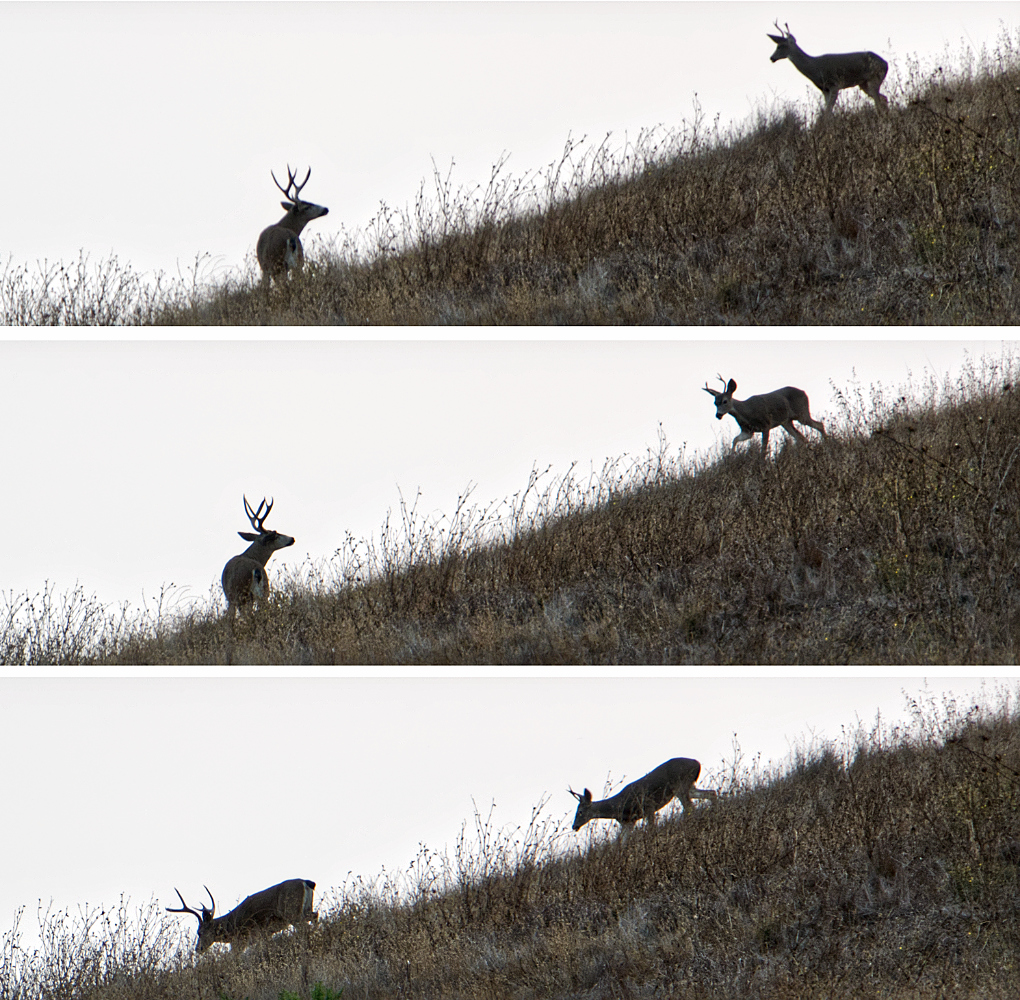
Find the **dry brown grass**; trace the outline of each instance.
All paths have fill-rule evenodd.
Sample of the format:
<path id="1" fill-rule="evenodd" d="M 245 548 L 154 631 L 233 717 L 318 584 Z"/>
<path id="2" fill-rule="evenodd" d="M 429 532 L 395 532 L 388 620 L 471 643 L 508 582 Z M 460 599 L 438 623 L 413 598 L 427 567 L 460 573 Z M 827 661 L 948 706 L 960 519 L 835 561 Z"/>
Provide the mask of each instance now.
<path id="1" fill-rule="evenodd" d="M 642 458 L 613 461 L 588 478 L 572 469 L 558 479 L 536 472 L 522 493 L 500 504 L 472 507 L 467 495 L 450 517 L 425 518 L 409 503 L 370 540 L 345 539 L 332 558 L 291 570 L 273 569 L 271 600 L 238 620 L 233 662 L 358 664 L 535 663 L 787 663 L 840 664 L 1017 663 L 1020 640 L 1020 408 L 1016 357 L 973 362 L 954 384 L 940 384 L 932 377 L 908 397 L 854 387 L 836 394 L 842 412 L 825 441 L 788 442 L 764 462 L 757 443 L 715 458 L 689 460 L 666 445 Z M 138 619 L 123 609 L 112 617 L 78 590 L 61 604 L 50 594 L 8 600 L 0 660 L 15 663 L 223 663 L 227 636 L 220 594 L 177 610 L 164 602 Z"/>
<path id="2" fill-rule="evenodd" d="M 925 70 L 911 60 L 886 116 L 844 94 L 841 112 L 818 121 L 816 105 L 761 112 L 755 121 L 723 133 L 701 116 L 671 131 L 651 129 L 621 151 L 612 151 L 610 136 L 597 149 L 569 139 L 560 162 L 546 171 L 514 180 L 498 162 L 486 187 L 459 189 L 437 170 L 431 198 L 422 185 L 413 206 L 401 211 L 384 207 L 366 230 L 328 243 L 311 237 L 308 267 L 301 279 L 264 294 L 251 260 L 243 272 L 202 283 L 200 256 L 189 279 L 159 278 L 154 289 L 143 290 L 139 277 L 113 263 L 100 264 L 90 280 L 86 268 L 13 269 L 0 276 L 0 323 L 251 324 L 1014 324 L 1020 316 L 1020 284 L 1016 280 L 1020 242 L 1020 37 L 1004 31 L 994 52 L 961 56 L 962 68 Z"/>
<path id="3" fill-rule="evenodd" d="M 971 998 L 1014 1000 L 1020 989 L 1020 894 L 1020 723 L 1014 690 L 998 690 L 991 705 L 958 705 L 955 700 L 911 702 L 913 721 L 905 730 L 876 727 L 795 752 L 793 763 L 772 769 L 746 768 L 737 753 L 720 779 L 725 797 L 619 841 L 605 835 L 577 836 L 542 819 L 540 805 L 526 830 L 499 830 L 477 814 L 473 841 L 463 830 L 451 856 L 422 849 L 401 879 L 354 880 L 319 897 L 320 920 L 310 933 L 278 938 L 237 955 L 220 951 L 194 961 L 194 929 L 189 921 L 184 942 L 177 939 L 154 903 L 139 914 L 139 933 L 93 919 L 90 935 L 59 914 L 44 925 L 44 947 L 35 957 L 17 951 L 18 929 L 7 936 L 0 959 L 0 989 L 8 1000 L 291 1000 L 349 998 L 542 998 L 600 1000 L 619 997 L 876 998 Z"/>

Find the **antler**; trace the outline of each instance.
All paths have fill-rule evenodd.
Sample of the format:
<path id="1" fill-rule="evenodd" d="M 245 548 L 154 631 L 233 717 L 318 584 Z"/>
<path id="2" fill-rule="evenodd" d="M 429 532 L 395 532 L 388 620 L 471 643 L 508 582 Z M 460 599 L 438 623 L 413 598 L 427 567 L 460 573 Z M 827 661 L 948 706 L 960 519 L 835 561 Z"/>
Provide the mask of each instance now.
<path id="1" fill-rule="evenodd" d="M 167 912 L 187 912 L 197 917 L 201 923 L 203 919 L 203 915 L 187 906 L 187 905 L 179 891 L 175 888 L 176 891 L 182 903 L 182 908 L 166 908 Z M 210 894 L 210 898 L 212 898 L 211 893 Z"/>
<path id="2" fill-rule="evenodd" d="M 579 800 L 577 801 L 582 801 L 584 796 L 576 792 L 568 786 L 568 792 L 573 796 Z"/>
<path id="3" fill-rule="evenodd" d="M 707 386 L 707 380 L 704 387 L 703 386 L 704 391 L 708 392 L 718 399 L 722 395 L 723 395 L 728 391 L 729 387 L 727 380 L 722 377 L 720 373 L 716 375 L 724 387 L 722 393 Z"/>
<path id="4" fill-rule="evenodd" d="M 282 188 L 271 169 L 271 174 L 277 186 L 284 194 L 287 199 L 295 203 L 299 201 L 300 192 L 307 183 L 310 176 L 310 166 L 303 182 L 299 186 L 296 182 L 296 176 L 291 170 L 288 163 L 287 167 L 288 173 L 288 184 L 286 188 Z M 293 185 L 295 194 L 291 195 L 290 190 Z"/>
<path id="5" fill-rule="evenodd" d="M 268 516 L 272 508 L 274 501 L 271 499 L 263 515 L 262 510 L 266 503 L 265 498 L 262 500 L 257 511 L 253 511 L 244 495 L 244 504 L 247 515 L 252 525 L 259 534 L 265 534 L 266 532 L 263 526 L 265 520 Z"/>

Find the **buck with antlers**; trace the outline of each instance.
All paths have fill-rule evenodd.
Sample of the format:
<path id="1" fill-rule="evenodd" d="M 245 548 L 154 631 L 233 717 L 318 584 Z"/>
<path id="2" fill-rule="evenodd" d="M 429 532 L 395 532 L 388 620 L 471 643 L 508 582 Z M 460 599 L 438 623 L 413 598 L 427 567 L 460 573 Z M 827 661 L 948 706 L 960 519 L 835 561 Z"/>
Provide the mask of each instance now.
<path id="1" fill-rule="evenodd" d="M 694 787 L 701 770 L 700 761 L 682 757 L 668 760 L 641 778 L 625 786 L 619 793 L 606 799 L 593 801 L 592 794 L 586 787 L 583 795 L 568 788 L 569 793 L 579 801 L 572 828 L 575 832 L 592 819 L 603 818 L 616 820 L 620 825 L 620 835 L 628 834 L 640 818 L 650 826 L 655 824 L 657 812 L 675 798 L 681 801 L 685 811 L 690 808 L 692 799 L 717 799 L 717 792 L 709 790 L 700 790 Z"/>
<path id="2" fill-rule="evenodd" d="M 268 593 L 268 582 L 265 567 L 274 551 L 295 544 L 295 538 L 264 527 L 264 522 L 272 509 L 274 500 L 267 505 L 264 497 L 257 511 L 252 510 L 244 495 L 244 505 L 246 513 L 257 534 L 249 532 L 237 532 L 242 538 L 252 543 L 244 552 L 231 558 L 224 567 L 221 578 L 221 582 L 228 604 L 228 614 L 232 623 L 237 607 L 265 597 Z"/>
<path id="3" fill-rule="evenodd" d="M 191 913 L 199 919 L 197 946 L 198 953 L 204 952 L 213 942 L 230 942 L 233 949 L 255 933 L 270 934 L 302 921 L 315 922 L 319 918 L 312 910 L 315 883 L 306 879 L 295 878 L 285 881 L 247 897 L 235 908 L 223 916 L 215 917 L 215 900 L 206 886 L 212 906 L 208 908 L 203 905 L 201 913 L 188 906 L 176 888 L 183 908 L 165 908 L 170 913 Z"/>
<path id="4" fill-rule="evenodd" d="M 787 57 L 798 70 L 821 90 L 825 98 L 825 113 L 831 112 L 840 90 L 858 87 L 868 95 L 879 109 L 887 109 L 888 101 L 879 89 L 888 71 L 888 64 L 883 58 L 871 51 L 811 56 L 805 53 L 798 45 L 787 24 L 784 33 L 776 21 L 775 25 L 780 35 L 767 35 L 778 46 L 771 58 L 772 63 Z"/>
<path id="5" fill-rule="evenodd" d="M 272 278 L 279 279 L 295 269 L 301 270 L 304 258 L 300 234 L 307 223 L 328 213 L 328 208 L 301 199 L 299 194 L 310 178 L 310 167 L 304 181 L 299 185 L 288 164 L 288 184 L 286 188 L 280 185 L 271 170 L 272 179 L 288 200 L 281 203 L 287 214 L 277 223 L 264 229 L 259 236 L 256 249 L 257 258 L 262 272 L 262 285 L 267 286 Z"/>
<path id="6" fill-rule="evenodd" d="M 762 457 L 767 453 L 770 430 L 781 426 L 789 433 L 802 441 L 807 439 L 793 424 L 794 420 L 818 430 L 823 438 L 827 436 L 822 422 L 811 419 L 807 394 L 801 389 L 789 386 L 764 394 L 752 396 L 743 401 L 732 398 L 737 386 L 735 380 L 730 379 L 723 392 L 709 388 L 706 383 L 704 390 L 715 397 L 717 419 L 721 420 L 727 414 L 733 416 L 742 431 L 733 441 L 732 446 L 752 438 L 754 434 L 760 432 L 762 436 Z"/>

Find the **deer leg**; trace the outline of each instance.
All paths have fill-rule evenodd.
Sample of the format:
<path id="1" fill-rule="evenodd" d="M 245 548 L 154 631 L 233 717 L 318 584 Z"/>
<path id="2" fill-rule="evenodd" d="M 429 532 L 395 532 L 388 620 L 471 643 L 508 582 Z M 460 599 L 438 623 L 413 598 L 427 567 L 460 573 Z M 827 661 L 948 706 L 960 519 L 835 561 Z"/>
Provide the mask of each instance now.
<path id="1" fill-rule="evenodd" d="M 761 432 L 762 436 L 762 455 L 763 459 L 767 455 L 769 438 L 771 429 L 767 428 Z"/>
<path id="2" fill-rule="evenodd" d="M 806 441 L 805 436 L 796 427 L 793 422 L 793 418 L 792 418 L 781 424 L 790 434 L 795 436 L 802 441 Z"/>
<path id="3" fill-rule="evenodd" d="M 875 102 L 876 108 L 882 110 L 886 109 L 888 105 L 888 101 L 886 97 L 880 93 L 881 81 L 869 80 L 860 85 L 861 89 Z"/>
<path id="4" fill-rule="evenodd" d="M 225 660 L 225 665 L 232 665 L 235 620 L 237 612 L 237 608 L 236 604 L 232 602 L 228 602 L 228 608 L 226 614 L 227 639 L 226 643 Z"/>

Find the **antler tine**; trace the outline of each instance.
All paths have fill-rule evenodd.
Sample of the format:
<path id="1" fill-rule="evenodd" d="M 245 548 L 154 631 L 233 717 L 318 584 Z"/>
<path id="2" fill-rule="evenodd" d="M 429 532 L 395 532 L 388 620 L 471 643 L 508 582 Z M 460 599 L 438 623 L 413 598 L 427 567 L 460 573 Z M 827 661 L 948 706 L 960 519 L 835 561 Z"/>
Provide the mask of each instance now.
<path id="1" fill-rule="evenodd" d="M 260 534 L 264 533 L 263 525 L 273 506 L 273 500 L 270 500 L 267 507 L 264 496 L 257 510 L 252 509 L 245 496 L 244 502 L 246 513 L 252 525 Z M 265 511 L 263 514 L 263 507 L 265 507 Z"/>
<path id="2" fill-rule="evenodd" d="M 785 29 L 786 33 L 788 36 L 792 34 L 790 30 L 787 22 L 786 24 L 785 22 Z"/>
<path id="3" fill-rule="evenodd" d="M 215 901 L 213 896 L 211 892 L 205 884 L 204 887 L 210 898 L 211 903 L 211 907 L 210 912 L 211 915 L 215 913 Z"/>
<path id="4" fill-rule="evenodd" d="M 576 792 L 570 787 L 568 786 L 567 792 L 579 800 L 577 801 L 581 801 L 583 797 L 582 795 Z"/>
<path id="5" fill-rule="evenodd" d="M 291 164 L 287 163 L 287 186 L 286 188 L 276 180 L 276 174 L 270 170 L 269 173 L 277 188 L 283 192 L 288 201 L 299 201 L 299 196 L 303 187 L 307 184 L 312 172 L 312 168 L 308 166 L 308 173 L 305 174 L 305 180 L 299 185 L 297 175 L 291 168 Z M 291 188 L 294 188 L 294 195 L 291 194 Z"/>
<path id="6" fill-rule="evenodd" d="M 257 527 L 256 519 L 258 515 L 251 507 L 245 496 L 247 495 L 243 495 L 244 505 L 246 513 L 253 527 Z M 261 511 L 261 503 L 258 511 Z"/>
<path id="7" fill-rule="evenodd" d="M 296 203 L 299 199 L 300 192 L 307 183 L 310 176 L 310 166 L 303 182 L 299 185 L 296 184 L 296 175 L 293 179 L 295 182 L 295 192 L 293 199 Z"/>
<path id="8" fill-rule="evenodd" d="M 274 500 L 270 500 L 267 506 L 264 515 L 263 513 L 258 523 L 258 530 L 263 533 L 263 525 L 271 510 L 273 505 Z M 263 498 L 263 505 L 265 502 L 265 498 Z M 262 506 L 260 505 L 260 511 Z"/>
<path id="9" fill-rule="evenodd" d="M 276 185 L 287 198 L 290 199 L 289 190 L 291 186 L 289 182 L 286 189 L 278 183 L 280 182 L 275 178 L 275 174 L 271 169 L 271 175 Z"/>
<path id="10" fill-rule="evenodd" d="M 202 919 L 202 915 L 188 906 L 179 891 L 175 886 L 175 890 L 182 904 L 182 908 L 165 908 L 169 912 L 187 912 L 197 917 L 201 923 Z"/>

